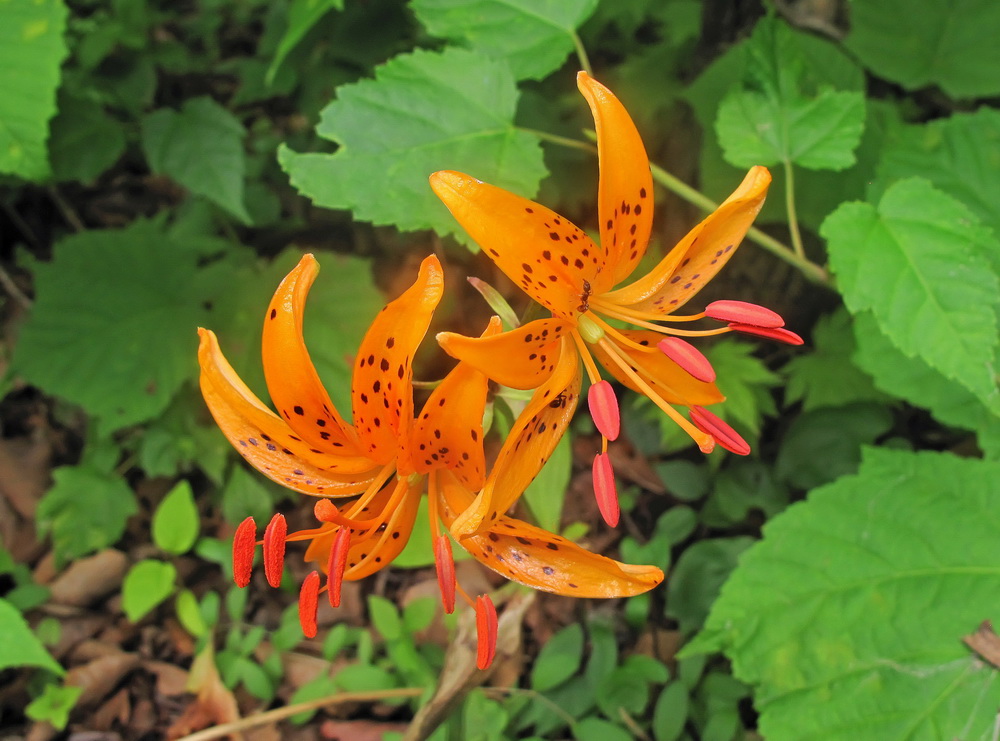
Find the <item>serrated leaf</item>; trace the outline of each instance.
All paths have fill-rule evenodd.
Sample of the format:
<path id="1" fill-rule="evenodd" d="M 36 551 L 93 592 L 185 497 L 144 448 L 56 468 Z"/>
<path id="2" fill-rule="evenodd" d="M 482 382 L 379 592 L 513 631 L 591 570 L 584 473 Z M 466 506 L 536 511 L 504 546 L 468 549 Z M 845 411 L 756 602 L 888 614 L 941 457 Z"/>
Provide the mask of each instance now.
<path id="1" fill-rule="evenodd" d="M 324 110 L 317 134 L 340 145 L 336 154 L 296 153 L 285 147 L 279 148 L 279 161 L 297 189 L 320 206 L 353 210 L 357 218 L 378 224 L 392 224 L 403 230 L 433 228 L 441 234 L 463 234 L 455 221 L 429 188 L 427 177 L 436 170 L 455 169 L 527 196 L 533 195 L 546 172 L 537 138 L 514 127 L 513 121 L 518 95 L 514 79 L 505 63 L 451 47 L 442 53 L 421 51 L 399 56 L 375 70 L 376 78 L 340 87 L 337 99 Z"/>
<path id="2" fill-rule="evenodd" d="M 908 0 L 851 0 L 851 31 L 845 40 L 846 46 L 876 75 L 901 84 L 909 90 L 937 84 L 952 97 L 967 98 L 1000 94 L 1000 69 L 995 62 L 997 30 L 1000 26 L 1000 6 L 992 0 L 958 0 L 922 4 L 918 13 Z"/>
<path id="3" fill-rule="evenodd" d="M 28 666 L 40 667 L 60 675 L 64 674 L 64 670 L 46 650 L 17 609 L 6 600 L 0 597 L 0 671 L 13 667 Z"/>
<path id="4" fill-rule="evenodd" d="M 27 381 L 80 406 L 97 419 L 101 435 L 154 417 L 162 412 L 185 379 L 195 376 L 196 328 L 207 318 L 202 304 L 209 297 L 192 286 L 197 270 L 196 260 L 150 222 L 136 222 L 124 230 L 92 230 L 68 237 L 55 244 L 52 262 L 34 265 L 36 301 L 21 332 L 12 363 Z"/>
<path id="5" fill-rule="evenodd" d="M 853 363 L 851 359 L 855 346 L 852 322 L 849 314 L 842 307 L 833 313 L 819 318 L 812 331 L 813 352 L 797 355 L 784 366 L 783 371 L 787 379 L 785 390 L 785 403 L 802 402 L 802 410 L 807 412 L 823 407 L 835 407 L 863 401 L 878 402 L 886 400 L 886 396 L 875 388 L 871 377 Z"/>
<path id="6" fill-rule="evenodd" d="M 125 150 L 126 142 L 122 124 L 107 114 L 101 105 L 93 101 L 63 93 L 60 97 L 59 111 L 51 123 L 51 132 L 48 148 L 54 177 L 61 181 L 76 180 L 85 182 L 92 181 L 115 163 Z"/>
<path id="7" fill-rule="evenodd" d="M 736 677 L 755 686 L 755 705 L 761 713 L 759 731 L 765 738 L 870 741 L 910 738 L 990 738 L 1000 697 L 995 668 L 979 660 L 960 641 L 986 618 L 996 618 L 996 585 L 1000 572 L 1000 553 L 995 546 L 1000 524 L 1000 464 L 942 454 L 867 449 L 859 473 L 813 491 L 807 501 L 793 506 L 764 526 L 764 540 L 745 554 L 714 605 L 703 634 L 685 652 L 722 649 L 731 660 Z"/>
<path id="8" fill-rule="evenodd" d="M 122 607 L 128 619 L 134 624 L 171 595 L 173 591 L 177 573 L 173 564 L 153 559 L 147 559 L 134 564 L 125 575 L 122 587 Z"/>
<path id="9" fill-rule="evenodd" d="M 181 554 L 190 549 L 197 538 L 199 529 L 199 515 L 189 481 L 182 480 L 173 487 L 161 502 L 154 513 L 152 521 L 152 532 L 154 543 L 160 548 L 172 554 Z"/>
<path id="10" fill-rule="evenodd" d="M 61 561 L 77 558 L 114 543 L 123 535 L 128 517 L 138 512 L 135 496 L 126 482 L 117 474 L 98 471 L 82 465 L 56 468 L 52 474 L 54 483 L 39 502 L 37 514 L 37 526 L 40 534 L 51 533 L 57 558 Z"/>
<path id="11" fill-rule="evenodd" d="M 162 108 L 142 119 L 142 145 L 150 167 L 154 172 L 168 176 L 187 189 L 212 201 L 245 223 L 252 221 L 244 205 L 245 154 L 243 148 L 246 131 L 238 119 L 207 96 L 187 100 L 179 111 Z"/>
<path id="12" fill-rule="evenodd" d="M 827 240 L 831 266 L 837 277 L 839 290 L 852 314 L 871 309 L 883 331 L 906 356 L 917 356 L 950 379 L 956 379 L 985 402 L 998 391 L 993 363 L 998 340 L 995 304 L 1000 296 L 1000 283 L 984 254 L 1000 248 L 994 236 L 960 203 L 918 178 L 897 182 L 887 190 L 877 209 L 868 204 L 846 203 L 825 220 L 820 233 Z"/>
<path id="13" fill-rule="evenodd" d="M 430 34 L 452 40 L 464 41 L 475 50 L 508 62 L 516 79 L 542 79 L 560 67 L 574 50 L 575 30 L 595 11 L 597 0 L 414 0 L 411 4 L 414 13 Z"/>
<path id="14" fill-rule="evenodd" d="M 49 134 L 49 121 L 56 112 L 56 91 L 60 82 L 60 66 L 67 53 L 63 34 L 66 22 L 67 10 L 62 0 L 14 0 L 0 4 L 0 87 L 3 91 L 0 101 L 0 172 L 9 173 L 31 180 L 42 180 L 50 173 L 46 145 Z"/>
<path id="15" fill-rule="evenodd" d="M 539 526 L 552 532 L 559 532 L 563 505 L 572 470 L 571 435 L 564 435 L 554 449 L 552 454 L 537 476 L 523 493 L 523 498 Z"/>
<path id="16" fill-rule="evenodd" d="M 843 169 L 855 163 L 854 151 L 858 145 L 863 130 L 865 113 L 864 97 L 860 92 L 835 90 L 825 86 L 810 95 L 802 91 L 806 64 L 793 35 L 786 25 L 772 18 L 765 18 L 759 22 L 745 50 L 745 85 L 729 92 L 719 106 L 715 127 L 726 158 L 730 163 L 743 167 L 791 162 L 810 169 Z"/>
<path id="17" fill-rule="evenodd" d="M 580 624 L 574 623 L 562 629 L 545 642 L 534 662 L 531 673 L 531 688 L 537 692 L 543 692 L 554 688 L 566 681 L 579 670 L 583 657 L 583 630 Z"/>
<path id="18" fill-rule="evenodd" d="M 989 404 L 985 404 L 959 383 L 948 379 L 918 358 L 908 358 L 884 336 L 870 312 L 862 312 L 855 317 L 854 329 L 857 340 L 857 349 L 854 355 L 857 364 L 871 374 L 876 385 L 887 393 L 906 400 L 915 406 L 925 408 L 941 423 L 978 432 L 980 448 L 993 458 L 1000 458 L 1000 397 L 994 396 Z"/>
<path id="19" fill-rule="evenodd" d="M 917 125 L 902 126 L 885 142 L 878 168 L 878 176 L 869 193 L 870 201 L 879 198 L 887 187 L 896 180 L 916 176 L 927 178 L 936 187 L 964 203 L 986 224 L 992 228 L 995 235 L 1000 235 L 1000 212 L 995 194 L 1000 192 L 1000 112 L 985 106 L 972 113 L 956 113 L 949 117 Z M 999 270 L 1000 254 L 994 254 L 994 267 Z"/>

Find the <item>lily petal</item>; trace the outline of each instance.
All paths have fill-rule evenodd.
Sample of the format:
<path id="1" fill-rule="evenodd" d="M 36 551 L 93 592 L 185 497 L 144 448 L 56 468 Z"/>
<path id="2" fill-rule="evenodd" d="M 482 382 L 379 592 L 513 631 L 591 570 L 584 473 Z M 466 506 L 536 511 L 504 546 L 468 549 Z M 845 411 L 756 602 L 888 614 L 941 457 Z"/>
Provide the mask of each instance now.
<path id="1" fill-rule="evenodd" d="M 631 274 L 645 252 L 651 231 L 653 211 L 652 180 L 647 154 L 637 129 L 623 105 L 613 93 L 582 70 L 577 76 L 578 87 L 590 106 L 595 122 L 597 136 L 600 172 L 598 200 L 601 241 L 607 251 L 609 269 L 593 281 L 595 293 L 603 293 Z"/>
<path id="2" fill-rule="evenodd" d="M 564 320 L 556 318 L 534 320 L 518 328 L 491 337 L 473 338 L 449 332 L 438 333 L 437 339 L 441 347 L 450 355 L 485 373 L 492 379 L 505 386 L 520 389 L 536 389 L 551 375 L 560 346 L 559 341 L 570 329 L 570 325 Z"/>
<path id="3" fill-rule="evenodd" d="M 221 352 L 215 334 L 209 330 L 199 329 L 200 343 L 198 355 L 201 368 L 200 382 L 202 393 L 212 414 L 223 433 L 248 462 L 277 483 L 305 494 L 327 496 L 347 496 L 362 492 L 378 471 L 371 462 L 363 458 L 338 456 L 313 449 L 298 437 L 285 421 L 278 417 L 259 400 L 240 379 Z"/>
<path id="4" fill-rule="evenodd" d="M 313 447 L 340 454 L 358 454 L 352 428 L 339 415 L 321 382 L 306 348 L 302 333 L 303 318 L 307 296 L 320 267 L 313 256 L 307 253 L 279 285 L 269 305 L 264 324 L 262 339 L 263 368 L 272 402 L 296 433 Z"/>
<path id="5" fill-rule="evenodd" d="M 466 488 L 478 491 L 485 484 L 485 458 L 483 446 L 483 417 L 488 391 L 488 380 L 485 374 L 464 361 L 455 366 L 430 395 L 414 424 L 409 450 L 414 472 L 427 473 L 433 469 L 444 467 L 451 469 Z M 489 338 L 501 332 L 502 326 L 499 317 L 494 316 L 481 338 Z"/>
<path id="6" fill-rule="evenodd" d="M 428 328 L 433 312 L 441 298 L 443 290 L 443 272 L 437 258 L 432 255 L 423 260 L 415 283 L 396 299 L 388 304 L 375 318 L 359 348 L 352 379 L 352 401 L 354 425 L 363 451 L 379 464 L 386 464 L 398 455 L 400 439 L 408 437 L 413 415 L 412 378 L 412 363 L 414 355 Z"/>
<path id="7" fill-rule="evenodd" d="M 772 178 L 766 168 L 758 166 L 751 169 L 739 187 L 711 214 L 689 232 L 664 258 L 657 267 L 631 284 L 606 294 L 604 300 L 640 310 L 672 313 L 683 305 L 713 278 L 735 252 L 763 205 Z"/>
<path id="8" fill-rule="evenodd" d="M 458 172 L 440 171 L 430 176 L 431 187 L 471 237 L 486 251 L 501 270 L 530 296 L 558 316 L 569 318 L 578 314 L 605 267 L 606 253 L 574 224 L 546 207 Z"/>

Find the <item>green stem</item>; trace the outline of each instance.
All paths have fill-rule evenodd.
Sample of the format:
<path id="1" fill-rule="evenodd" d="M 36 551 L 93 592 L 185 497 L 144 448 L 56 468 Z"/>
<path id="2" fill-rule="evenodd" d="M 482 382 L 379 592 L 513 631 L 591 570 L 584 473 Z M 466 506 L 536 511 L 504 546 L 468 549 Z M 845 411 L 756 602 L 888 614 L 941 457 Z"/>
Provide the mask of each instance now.
<path id="1" fill-rule="evenodd" d="M 588 75 L 592 76 L 592 70 L 588 56 L 580 38 L 574 30 L 571 35 L 579 62 L 582 69 L 587 72 Z"/>
<path id="2" fill-rule="evenodd" d="M 792 244 L 795 254 L 799 257 L 804 259 L 804 250 L 801 236 L 798 224 L 797 213 L 795 205 L 795 192 L 793 166 L 790 160 L 786 159 L 783 163 L 786 183 L 785 182 L 786 207 L 788 222 Z"/>

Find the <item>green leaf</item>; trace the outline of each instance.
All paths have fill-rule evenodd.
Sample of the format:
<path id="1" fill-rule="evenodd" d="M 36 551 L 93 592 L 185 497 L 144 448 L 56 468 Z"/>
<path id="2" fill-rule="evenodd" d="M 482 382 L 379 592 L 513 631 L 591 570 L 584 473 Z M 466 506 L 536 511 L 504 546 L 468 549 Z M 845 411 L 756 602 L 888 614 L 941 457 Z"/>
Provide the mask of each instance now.
<path id="1" fill-rule="evenodd" d="M 883 406 L 860 402 L 842 407 L 827 407 L 800 415 L 793 421 L 784 434 L 775 468 L 777 477 L 793 486 L 806 490 L 827 483 L 843 475 L 854 473 L 861 459 L 861 446 L 873 442 L 892 427 L 893 419 L 890 410 Z"/>
<path id="2" fill-rule="evenodd" d="M 146 116 L 142 121 L 142 145 L 151 169 L 155 172 L 167 176 L 194 193 L 206 197 L 245 223 L 252 221 L 244 205 L 244 187 L 245 157 L 243 146 L 246 131 L 238 119 L 207 96 L 186 100 L 180 111 L 162 108 Z"/>
<path id="3" fill-rule="evenodd" d="M 575 47 L 575 31 L 595 10 L 598 0 L 415 0 L 410 4 L 417 18 L 432 35 L 466 43 L 475 50 L 508 62 L 517 80 L 526 79 L 540 80 L 562 66 Z"/>
<path id="4" fill-rule="evenodd" d="M 652 732 L 656 741 L 677 741 L 683 731 L 687 719 L 689 695 L 687 689 L 681 681 L 672 681 L 665 686 L 658 698 L 654 708 L 652 724 Z"/>
<path id="5" fill-rule="evenodd" d="M 28 666 L 40 667 L 61 676 L 65 671 L 46 650 L 17 609 L 6 600 L 0 597 L 0 671 L 13 667 Z"/>
<path id="6" fill-rule="evenodd" d="M 759 434 L 764 416 L 773 416 L 778 412 L 768 388 L 780 385 L 780 377 L 768 369 L 764 362 L 753 355 L 759 346 L 754 344 L 727 339 L 713 344 L 704 351 L 719 376 L 718 385 L 726 398 L 724 403 L 712 407 L 712 411 L 729 422 L 749 430 L 755 438 Z"/>
<path id="7" fill-rule="evenodd" d="M 51 533 L 57 558 L 61 561 L 74 559 L 113 544 L 123 535 L 127 519 L 138 511 L 135 496 L 126 482 L 117 474 L 100 472 L 86 466 L 59 467 L 53 471 L 54 484 L 39 502 L 37 514 L 37 526 L 40 534 Z"/>
<path id="8" fill-rule="evenodd" d="M 438 608 L 438 601 L 432 597 L 421 597 L 414 600 L 405 605 L 402 616 L 403 624 L 406 632 L 412 634 L 423 630 L 429 626 L 433 620 Z"/>
<path id="9" fill-rule="evenodd" d="M 509 721 L 509 716 L 503 705 L 493 700 L 488 699 L 481 689 L 475 688 L 469 694 L 462 709 L 464 728 L 463 740 L 468 741 L 504 741 L 503 731 Z"/>
<path id="10" fill-rule="evenodd" d="M 992 397 L 989 404 L 985 404 L 964 387 L 956 382 L 948 379 L 918 358 L 908 358 L 883 335 L 870 312 L 862 312 L 855 317 L 855 331 L 857 339 L 857 349 L 854 357 L 859 366 L 872 374 L 876 385 L 887 393 L 906 400 L 916 406 L 928 409 L 940 423 L 978 432 L 980 447 L 992 458 L 1000 458 L 1000 397 Z"/>
<path id="11" fill-rule="evenodd" d="M 918 356 L 945 376 L 957 380 L 983 401 L 998 392 L 992 363 L 998 343 L 996 313 L 1000 284 L 985 255 L 1000 246 L 988 229 L 984 228 L 966 207 L 919 178 L 898 182 L 888 189 L 877 208 L 861 203 L 846 203 L 825 220 L 820 232 L 828 242 L 830 262 L 847 306 L 854 314 L 871 309 L 882 331 L 906 356 Z"/>
<path id="12" fill-rule="evenodd" d="M 851 359 L 855 346 L 851 317 L 842 307 L 833 313 L 821 317 L 814 326 L 812 333 L 813 352 L 797 355 L 784 366 L 783 371 L 787 378 L 785 393 L 786 404 L 802 400 L 802 410 L 808 412 L 819 408 L 844 406 L 856 402 L 883 402 L 887 397 L 875 388 L 871 377 L 853 363 Z"/>
<path id="13" fill-rule="evenodd" d="M 813 491 L 808 499 L 765 524 L 763 541 L 746 553 L 714 605 L 703 634 L 683 652 L 725 650 L 737 679 L 755 685 L 755 706 L 761 711 L 759 731 L 766 738 L 878 741 L 907 738 L 990 738 L 1000 697 L 995 668 L 981 661 L 960 642 L 986 618 L 997 618 L 996 586 L 1000 571 L 1000 552 L 996 547 L 1000 464 L 942 454 L 867 449 L 859 473 Z"/>
<path id="14" fill-rule="evenodd" d="M 279 42 L 275 55 L 267 71 L 265 79 L 268 85 L 272 84 L 279 68 L 289 53 L 316 24 L 330 11 L 335 9 L 342 10 L 344 6 L 343 0 L 293 0 L 286 12 L 287 27 Z"/>
<path id="15" fill-rule="evenodd" d="M 350 691 L 361 692 L 376 691 L 397 688 L 398 683 L 392 674 L 378 667 L 364 664 L 352 664 L 346 666 L 337 673 L 334 679 L 339 688 Z"/>
<path id="16" fill-rule="evenodd" d="M 571 435 L 563 435 L 554 449 L 551 456 L 532 483 L 524 491 L 523 498 L 539 526 L 552 532 L 559 532 L 563 505 L 570 478 L 572 466 Z"/>
<path id="17" fill-rule="evenodd" d="M 970 98 L 1000 94 L 1000 69 L 996 64 L 996 37 L 1000 22 L 1000 5 L 990 0 L 959 0 L 921 4 L 918 13 L 908 0 L 851 0 L 851 31 L 845 41 L 846 46 L 876 75 L 900 84 L 909 90 L 937 84 L 953 98 Z"/>
<path id="18" fill-rule="evenodd" d="M 370 595 L 368 599 L 369 614 L 373 626 L 387 642 L 399 639 L 403 636 L 403 624 L 399 612 L 394 603 L 383 597 L 376 595 Z"/>
<path id="19" fill-rule="evenodd" d="M 189 550 L 197 539 L 199 528 L 199 515 L 190 484 L 187 480 L 181 480 L 172 488 L 161 502 L 154 513 L 152 523 L 152 532 L 154 543 L 160 548 L 172 554 L 180 554 Z"/>
<path id="20" fill-rule="evenodd" d="M 972 113 L 957 113 L 949 117 L 918 125 L 902 126 L 886 141 L 878 167 L 878 177 L 869 193 L 869 200 L 876 200 L 895 180 L 916 176 L 927 178 L 936 187 L 964 203 L 986 224 L 992 228 L 995 235 L 1000 235 L 1000 211 L 994 194 L 1000 192 L 1000 112 L 985 106 Z"/>
<path id="21" fill-rule="evenodd" d="M 42 180 L 50 173 L 46 145 L 49 134 L 48 122 L 56 112 L 56 91 L 60 82 L 60 66 L 67 53 L 63 34 L 68 10 L 61 0 L 13 0 L 0 4 L 0 85 L 3 91 L 0 101 L 0 173 L 10 173 L 31 180 Z"/>
<path id="22" fill-rule="evenodd" d="M 192 285 L 198 268 L 196 259 L 149 222 L 139 221 L 122 230 L 93 230 L 70 236 L 55 244 L 52 262 L 34 264 L 36 301 L 20 335 L 12 363 L 25 380 L 80 406 L 98 419 L 101 434 L 151 419 L 162 412 L 185 379 L 194 377 L 196 370 L 197 326 L 204 324 L 205 314 L 202 304 L 209 296 Z"/>
<path id="23" fill-rule="evenodd" d="M 52 121 L 49 143 L 49 153 L 53 174 L 57 180 L 66 181 L 76 180 L 86 182 L 92 181 L 113 165 L 125 151 L 126 144 L 123 126 L 105 112 L 102 106 L 92 100 L 76 97 L 65 93 L 60 95 L 59 112 Z"/>
<path id="24" fill-rule="evenodd" d="M 560 630 L 543 645 L 534 663 L 531 674 L 531 686 L 534 691 L 543 692 L 562 684 L 579 670 L 583 657 L 583 630 L 580 624 L 573 623 Z"/>
<path id="25" fill-rule="evenodd" d="M 589 717 L 573 725 L 573 736 L 576 741 L 633 741 L 634 736 L 620 726 L 605 720 L 595 717 Z"/>
<path id="26" fill-rule="evenodd" d="M 738 459 L 732 461 L 720 471 L 715 480 L 711 494 L 700 514 L 700 520 L 706 526 L 723 528 L 743 523 L 751 510 L 760 510 L 769 518 L 786 507 L 789 500 L 789 493 L 784 485 L 778 481 L 773 466 L 755 460 Z"/>
<path id="27" fill-rule="evenodd" d="M 42 694 L 25 707 L 25 714 L 30 718 L 37 721 L 47 722 L 59 730 L 65 729 L 69 719 L 70 712 L 83 691 L 83 687 L 73 686 L 60 686 L 53 683 L 45 684 Z"/>
<path id="28" fill-rule="evenodd" d="M 810 169 L 843 169 L 855 163 L 854 151 L 858 146 L 864 126 L 865 108 L 864 97 L 860 92 L 835 90 L 824 86 L 812 95 L 801 91 L 804 63 L 793 35 L 786 25 L 772 18 L 766 18 L 759 22 L 746 48 L 745 84 L 742 88 L 731 90 L 719 106 L 715 127 L 726 158 L 732 164 L 743 167 L 791 162 Z"/>
<path id="29" fill-rule="evenodd" d="M 153 559 L 146 559 L 133 565 L 126 574 L 122 587 L 122 607 L 128 619 L 133 623 L 138 621 L 172 594 L 177 573 L 173 564 Z"/>
<path id="30" fill-rule="evenodd" d="M 239 523 L 248 516 L 253 516 L 257 522 L 268 522 L 273 515 L 275 504 L 288 492 L 254 471 L 238 465 L 232 467 L 230 475 L 222 492 L 222 510 L 225 521 L 232 523 Z"/>
<path id="31" fill-rule="evenodd" d="M 546 172 L 537 138 L 514 127 L 513 120 L 518 94 L 509 68 L 503 63 L 451 47 L 441 54 L 421 50 L 397 57 L 376 70 L 376 78 L 340 87 L 335 101 L 324 110 L 316 133 L 341 145 L 336 154 L 296 153 L 285 147 L 279 148 L 279 161 L 297 189 L 320 206 L 353 210 L 356 218 L 379 224 L 392 224 L 403 230 L 433 228 L 441 234 L 465 234 L 430 189 L 427 177 L 436 170 L 455 169 L 530 197 Z"/>
<path id="32" fill-rule="evenodd" d="M 697 541 L 682 553 L 668 579 L 666 615 L 677 620 L 683 633 L 688 634 L 701 627 L 722 585 L 735 567 L 740 554 L 753 544 L 754 539 L 742 536 L 730 538 L 712 538 Z"/>
<path id="33" fill-rule="evenodd" d="M 333 695 L 337 690 L 337 686 L 332 678 L 323 673 L 295 689 L 288 703 L 292 705 Z M 302 725 L 313 718 L 317 710 L 308 710 L 293 715 L 290 719 L 294 725 Z"/>
<path id="34" fill-rule="evenodd" d="M 200 638 L 208 632 L 209 628 L 195 595 L 189 589 L 181 589 L 175 597 L 175 612 L 182 626 L 195 638 Z"/>

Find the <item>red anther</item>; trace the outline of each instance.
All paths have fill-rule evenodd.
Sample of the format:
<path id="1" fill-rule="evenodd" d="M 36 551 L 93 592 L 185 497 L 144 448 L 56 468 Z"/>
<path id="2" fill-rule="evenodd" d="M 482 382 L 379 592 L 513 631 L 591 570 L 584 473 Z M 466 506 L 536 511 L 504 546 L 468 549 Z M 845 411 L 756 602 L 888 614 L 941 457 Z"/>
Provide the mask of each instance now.
<path id="1" fill-rule="evenodd" d="M 314 508 L 314 515 L 316 519 L 322 522 L 335 522 L 340 515 L 338 508 L 329 499 L 321 498 L 316 501 Z"/>
<path id="2" fill-rule="evenodd" d="M 716 378 L 716 373 L 707 358 L 695 347 L 690 343 L 678 337 L 665 337 L 657 345 L 661 352 L 696 379 L 708 383 L 714 382 Z"/>
<path id="3" fill-rule="evenodd" d="M 450 614 L 454 612 L 456 597 L 456 573 L 450 539 L 447 535 L 438 535 L 434 543 L 434 551 L 436 570 L 445 613 Z"/>
<path id="4" fill-rule="evenodd" d="M 241 588 L 246 587 L 249 583 L 251 576 L 256 543 L 256 525 L 253 517 L 248 517 L 237 527 L 233 540 L 233 552 L 232 550 L 234 580 L 237 586 Z"/>
<path id="5" fill-rule="evenodd" d="M 758 327 L 775 328 L 784 326 L 784 320 L 776 312 L 761 306 L 747 302 L 731 300 L 719 300 L 708 305 L 705 310 L 705 315 L 709 317 L 720 321 L 751 325 Z"/>
<path id="6" fill-rule="evenodd" d="M 616 527 L 619 521 L 620 509 L 613 469 L 608 454 L 604 451 L 596 456 L 593 463 L 593 481 L 596 500 L 600 511 L 606 523 L 611 527 Z"/>
<path id="7" fill-rule="evenodd" d="M 298 609 L 300 624 L 304 635 L 308 638 L 314 638 L 317 633 L 318 596 L 320 579 L 318 571 L 313 570 L 304 580 L 300 590 Z"/>
<path id="8" fill-rule="evenodd" d="M 588 394 L 588 402 L 590 413 L 598 430 L 602 436 L 612 441 L 617 439 L 620 431 L 620 416 L 618 403 L 611 384 L 605 379 L 591 385 Z"/>
<path id="9" fill-rule="evenodd" d="M 278 513 L 273 516 L 266 529 L 263 540 L 265 575 L 269 585 L 276 588 L 280 586 L 282 576 L 285 551 L 285 543 L 287 532 L 287 524 L 283 515 Z"/>
<path id="10" fill-rule="evenodd" d="M 334 607 L 339 607 L 341 596 L 341 589 L 350 546 L 350 530 L 341 526 L 337 533 L 330 551 L 328 563 L 328 593 L 330 605 Z"/>
<path id="11" fill-rule="evenodd" d="M 772 328 L 736 323 L 734 322 L 729 324 L 729 328 L 734 331 L 763 337 L 783 342 L 792 345 L 802 345 L 803 341 L 801 337 L 787 329 L 781 328 Z"/>
<path id="12" fill-rule="evenodd" d="M 498 633 L 498 620 L 495 607 L 488 595 L 481 595 L 477 597 L 475 608 L 476 612 L 477 636 L 477 666 L 481 671 L 489 668 L 495 658 Z"/>
<path id="13" fill-rule="evenodd" d="M 709 434 L 725 449 L 738 455 L 748 455 L 751 450 L 749 445 L 734 429 L 715 414 L 699 406 L 690 406 L 690 421 L 699 429 Z"/>

